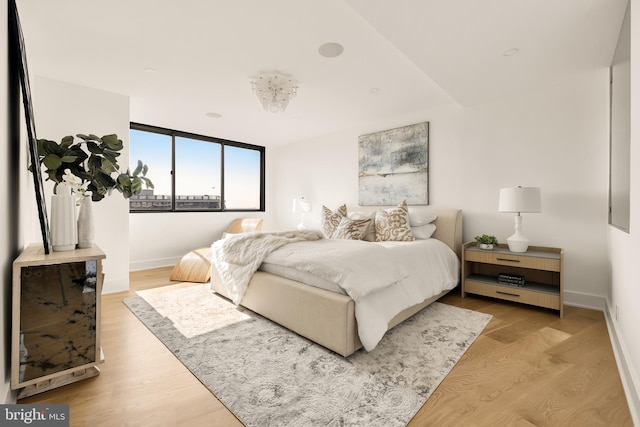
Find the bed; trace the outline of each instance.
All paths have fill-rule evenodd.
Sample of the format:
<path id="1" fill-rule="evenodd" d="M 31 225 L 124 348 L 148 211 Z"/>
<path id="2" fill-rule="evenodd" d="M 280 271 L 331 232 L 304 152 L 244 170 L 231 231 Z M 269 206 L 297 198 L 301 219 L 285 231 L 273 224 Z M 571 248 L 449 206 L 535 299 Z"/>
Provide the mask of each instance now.
<path id="1" fill-rule="evenodd" d="M 345 357 L 363 347 L 358 331 L 358 323 L 356 319 L 356 302 L 348 295 L 309 285 L 266 271 L 258 270 L 252 275 L 245 292 L 239 303 L 243 306 Z M 443 243 L 460 259 L 462 244 L 462 210 L 426 207 L 418 207 L 438 217 L 432 222 L 437 227 L 431 238 Z M 452 286 L 395 314 L 385 326 L 385 331 L 392 328 L 449 292 Z M 216 268 L 212 268 L 211 277 L 211 289 L 224 297 L 230 298 L 228 290 L 223 283 Z"/>

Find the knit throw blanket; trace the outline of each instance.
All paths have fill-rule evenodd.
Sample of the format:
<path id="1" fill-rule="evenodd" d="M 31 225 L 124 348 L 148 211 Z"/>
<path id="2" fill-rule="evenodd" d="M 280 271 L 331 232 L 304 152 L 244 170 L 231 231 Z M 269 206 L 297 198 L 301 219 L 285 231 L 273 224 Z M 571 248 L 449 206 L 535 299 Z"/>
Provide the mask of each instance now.
<path id="1" fill-rule="evenodd" d="M 323 238 L 322 233 L 315 231 L 308 231 L 263 232 L 254 232 L 229 235 L 225 238 L 217 241 L 212 245 L 212 264 L 219 274 L 221 280 L 234 304 L 239 305 L 245 293 L 252 275 L 256 272 L 264 260 L 270 253 L 283 246 L 294 242 L 318 240 Z"/>

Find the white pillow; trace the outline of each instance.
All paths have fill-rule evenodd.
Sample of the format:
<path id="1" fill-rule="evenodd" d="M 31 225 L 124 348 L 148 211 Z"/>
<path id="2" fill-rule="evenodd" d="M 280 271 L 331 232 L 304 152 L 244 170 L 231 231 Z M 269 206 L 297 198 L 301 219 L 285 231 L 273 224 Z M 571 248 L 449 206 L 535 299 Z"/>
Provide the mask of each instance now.
<path id="1" fill-rule="evenodd" d="M 437 216 L 431 213 L 425 211 L 421 211 L 417 209 L 409 209 L 409 220 L 411 227 L 421 226 L 427 224 L 431 223 L 437 219 Z"/>
<path id="2" fill-rule="evenodd" d="M 428 223 L 420 226 L 411 226 L 411 230 L 415 239 L 422 240 L 431 238 L 436 229 L 436 225 L 432 223 Z"/>

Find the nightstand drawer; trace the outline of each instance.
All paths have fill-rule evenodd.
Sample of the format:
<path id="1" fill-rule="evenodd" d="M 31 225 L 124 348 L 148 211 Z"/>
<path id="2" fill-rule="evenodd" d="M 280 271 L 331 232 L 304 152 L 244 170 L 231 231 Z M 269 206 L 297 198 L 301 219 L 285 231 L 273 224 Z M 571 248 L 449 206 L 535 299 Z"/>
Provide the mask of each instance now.
<path id="1" fill-rule="evenodd" d="M 512 253 L 505 253 L 486 251 L 467 251 L 465 254 L 465 260 L 467 261 L 499 265 L 550 271 L 560 271 L 560 259 L 543 257 L 519 255 Z"/>
<path id="2" fill-rule="evenodd" d="M 465 280 L 465 292 L 527 304 L 554 309 L 560 310 L 560 296 L 557 294 L 542 292 L 531 291 L 526 289 L 526 287 L 516 287 L 495 285 L 486 283 L 478 282 L 471 280 Z"/>

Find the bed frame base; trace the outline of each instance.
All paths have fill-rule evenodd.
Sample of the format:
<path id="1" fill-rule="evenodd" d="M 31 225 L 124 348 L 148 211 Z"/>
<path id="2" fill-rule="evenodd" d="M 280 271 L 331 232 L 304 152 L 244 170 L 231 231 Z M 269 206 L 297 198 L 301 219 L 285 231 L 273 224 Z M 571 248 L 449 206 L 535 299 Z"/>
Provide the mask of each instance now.
<path id="1" fill-rule="evenodd" d="M 241 305 L 341 355 L 346 357 L 362 347 L 357 331 L 357 323 L 355 317 L 355 303 L 349 296 L 306 285 L 292 280 L 258 270 L 254 275 L 243 298 Z M 408 308 L 395 316 L 389 323 L 389 329 L 397 325 L 450 291 L 445 291 L 421 303 Z M 228 298 L 226 291 L 213 268 L 211 287 L 214 292 Z"/>

